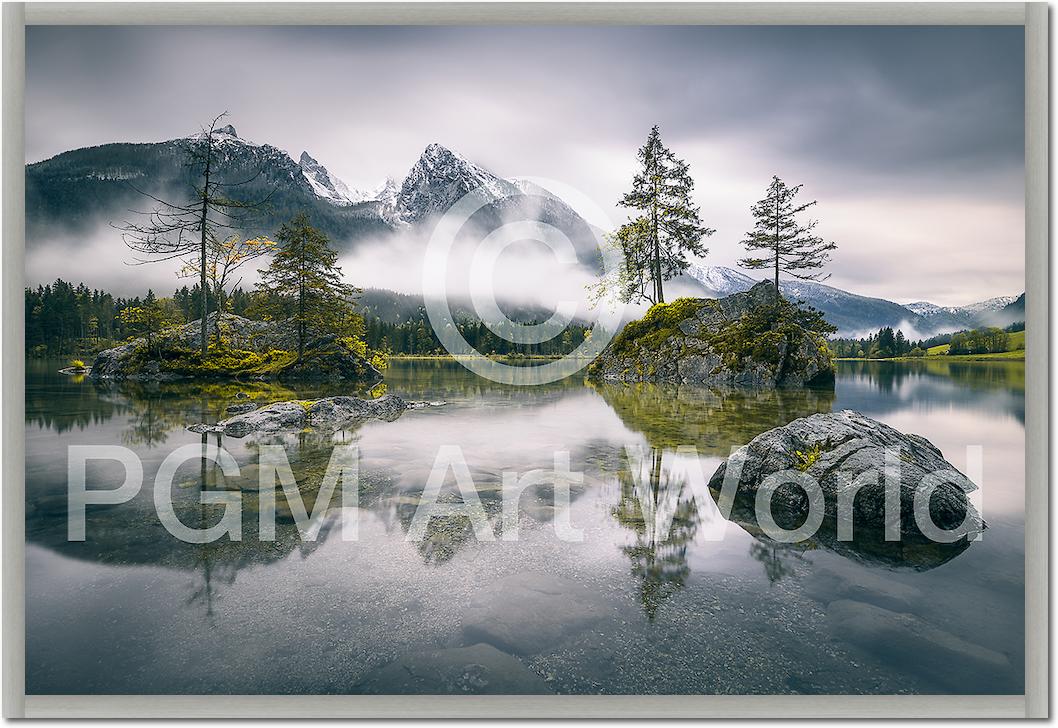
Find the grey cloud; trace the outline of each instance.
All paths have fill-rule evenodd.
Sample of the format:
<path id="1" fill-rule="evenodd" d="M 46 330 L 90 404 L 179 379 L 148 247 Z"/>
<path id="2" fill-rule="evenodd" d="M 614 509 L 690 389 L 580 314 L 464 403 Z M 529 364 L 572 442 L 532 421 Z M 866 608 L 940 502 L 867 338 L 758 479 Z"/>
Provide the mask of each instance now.
<path id="1" fill-rule="evenodd" d="M 920 272 L 886 257 L 885 227 L 902 214 L 900 201 L 936 200 L 948 212 L 953 198 L 963 201 L 968 218 L 1003 207 L 989 228 L 993 238 L 967 241 L 964 231 L 946 233 L 940 213 L 928 218 L 933 244 L 964 266 L 987 272 L 996 249 L 1018 264 L 1024 231 L 1000 226 L 1023 202 L 1023 38 L 1014 27 L 692 27 L 116 28 L 31 27 L 27 31 L 27 160 L 34 161 L 71 148 L 115 141 L 151 141 L 185 135 L 225 108 L 242 136 L 313 156 L 353 186 L 370 187 L 387 175 L 403 175 L 426 145 L 437 140 L 501 175 L 537 175 L 567 181 L 619 216 L 614 204 L 631 171 L 635 151 L 651 125 L 660 123 L 666 141 L 692 163 L 704 209 L 725 224 L 711 243 L 718 263 L 732 264 L 750 206 L 773 172 L 807 184 L 823 219 L 853 205 L 871 215 L 862 221 L 869 234 L 838 243 L 862 248 L 848 258 L 860 262 L 877 245 L 878 263 L 867 273 L 835 258 L 833 284 L 862 285 L 869 274 L 895 298 L 929 298 L 940 269 L 923 261 Z M 1019 275 L 972 276 L 992 287 L 965 285 L 942 297 L 970 299 L 1020 291 Z"/>

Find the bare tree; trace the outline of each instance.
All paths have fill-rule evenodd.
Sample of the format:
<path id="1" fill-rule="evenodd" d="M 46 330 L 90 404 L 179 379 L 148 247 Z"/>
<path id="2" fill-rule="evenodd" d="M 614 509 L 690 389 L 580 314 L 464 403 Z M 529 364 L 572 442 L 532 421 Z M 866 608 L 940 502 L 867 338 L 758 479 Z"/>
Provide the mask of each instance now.
<path id="1" fill-rule="evenodd" d="M 248 179 L 232 182 L 221 182 L 217 173 L 217 124 L 226 116 L 226 112 L 214 118 L 200 134 L 189 139 L 185 153 L 187 166 L 192 170 L 190 184 L 192 193 L 186 203 L 167 200 L 133 186 L 136 191 L 155 203 L 153 210 L 138 212 L 145 219 L 138 222 L 126 221 L 119 226 L 126 244 L 137 256 L 135 264 L 185 258 L 190 255 L 197 256 L 200 286 L 201 316 L 200 348 L 203 354 L 208 353 L 208 335 L 207 331 L 209 250 L 211 241 L 227 239 L 230 234 L 245 229 L 249 215 L 267 204 L 267 199 L 251 202 L 232 199 L 230 190 L 250 183 L 260 175 L 260 170 Z"/>
<path id="2" fill-rule="evenodd" d="M 246 239 L 238 235 L 231 235 L 219 241 L 211 237 L 207 242 L 205 261 L 206 278 L 216 301 L 217 315 L 214 327 L 218 346 L 222 343 L 220 323 L 225 307 L 228 289 L 237 287 L 241 283 L 242 277 L 236 278 L 238 270 L 246 263 L 268 254 L 274 249 L 276 243 L 264 237 Z M 197 277 L 202 280 L 201 272 L 203 259 L 196 255 L 185 259 L 178 275 L 182 277 Z"/>

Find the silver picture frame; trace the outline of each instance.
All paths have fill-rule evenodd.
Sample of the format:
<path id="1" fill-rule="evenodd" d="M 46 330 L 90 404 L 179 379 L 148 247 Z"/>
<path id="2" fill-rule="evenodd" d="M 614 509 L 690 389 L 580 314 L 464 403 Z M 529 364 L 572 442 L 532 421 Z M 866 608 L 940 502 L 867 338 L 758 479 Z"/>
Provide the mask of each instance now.
<path id="1" fill-rule="evenodd" d="M 3 714 L 5 718 L 894 718 L 1045 718 L 1049 716 L 1049 353 L 1049 98 L 1048 93 L 1049 7 L 1043 2 L 693 3 L 432 3 L 428 2 L 362 3 L 3 3 L 3 543 Z M 1025 695 L 1010 696 L 265 696 L 25 695 L 24 358 L 23 277 L 24 241 L 24 103 L 26 25 L 69 25 L 463 25 L 556 24 L 841 25 L 1023 25 L 1025 32 L 1025 194 L 1027 323 L 1026 384 L 1032 395 L 1026 398 L 1025 609 Z"/>

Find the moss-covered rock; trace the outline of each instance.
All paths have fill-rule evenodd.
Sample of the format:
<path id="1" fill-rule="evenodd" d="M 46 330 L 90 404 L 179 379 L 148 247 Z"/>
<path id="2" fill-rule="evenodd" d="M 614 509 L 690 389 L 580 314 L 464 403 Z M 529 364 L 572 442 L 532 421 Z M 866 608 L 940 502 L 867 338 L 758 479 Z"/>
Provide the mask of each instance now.
<path id="1" fill-rule="evenodd" d="M 589 369 L 589 376 L 604 380 L 634 382 L 666 382 L 765 387 L 813 385 L 832 382 L 834 374 L 832 357 L 823 334 L 827 325 L 817 312 L 801 310 L 783 299 L 776 308 L 773 285 L 763 281 L 749 291 L 718 299 L 681 298 L 670 303 L 654 305 L 642 319 L 631 322 L 619 333 Z"/>
<path id="2" fill-rule="evenodd" d="M 325 379 L 359 382 L 376 382 L 382 379 L 380 372 L 346 339 L 326 334 L 315 335 L 306 344 L 304 357 L 298 361 L 294 328 L 282 322 L 255 321 L 225 313 L 219 323 L 224 346 L 212 344 L 204 356 L 198 348 L 200 326 L 198 321 L 155 335 L 150 347 L 143 338 L 135 339 L 121 346 L 103 351 L 96 358 L 91 368 L 90 377 L 97 380 L 161 381 L 189 379 L 261 378 L 279 380 Z M 212 335 L 218 325 L 214 312 L 206 321 Z"/>

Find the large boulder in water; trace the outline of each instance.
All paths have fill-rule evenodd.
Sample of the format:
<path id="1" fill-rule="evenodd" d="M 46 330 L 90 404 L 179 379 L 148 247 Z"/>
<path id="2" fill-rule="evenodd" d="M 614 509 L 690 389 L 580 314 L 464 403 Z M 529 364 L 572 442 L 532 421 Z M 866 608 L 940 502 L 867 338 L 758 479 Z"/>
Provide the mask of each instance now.
<path id="1" fill-rule="evenodd" d="M 744 386 L 763 388 L 826 384 L 834 380 L 834 365 L 823 334 L 810 328 L 810 321 L 819 321 L 818 312 L 804 312 L 783 299 L 776 309 L 774 286 L 763 281 L 750 290 L 720 299 L 679 298 L 671 303 L 654 305 L 642 319 L 628 323 L 591 365 L 589 375 L 595 379 L 630 382 L 665 382 Z"/>
<path id="2" fill-rule="evenodd" d="M 197 432 L 218 432 L 228 436 L 240 438 L 253 433 L 295 432 L 307 428 L 328 431 L 335 431 L 354 426 L 370 419 L 393 420 L 400 416 L 408 406 L 406 401 L 399 396 L 388 394 L 378 399 L 369 400 L 348 396 L 338 396 L 312 401 L 289 401 L 279 402 L 245 413 L 234 416 L 211 425 L 205 424 L 193 425 L 187 429 Z"/>
<path id="3" fill-rule="evenodd" d="M 91 366 L 90 377 L 98 381 L 166 381 L 190 379 L 266 378 L 284 381 L 309 379 L 372 383 L 383 379 L 380 372 L 333 334 L 311 333 L 305 347 L 305 355 L 299 363 L 296 356 L 297 345 L 296 328 L 287 322 L 256 321 L 225 313 L 218 323 L 215 311 L 207 316 L 207 328 L 212 340 L 219 328 L 224 344 L 222 351 L 214 351 L 204 359 L 199 352 L 200 320 L 169 329 L 156 335 L 148 348 L 145 338 L 137 338 L 123 345 L 100 352 Z"/>
<path id="4" fill-rule="evenodd" d="M 745 508 L 755 508 L 757 492 L 772 473 L 805 474 L 816 482 L 824 497 L 825 522 L 822 530 L 834 536 L 839 498 L 844 502 L 854 497 L 852 511 L 852 535 L 867 531 L 881 532 L 885 525 L 886 467 L 899 471 L 900 535 L 903 542 L 939 541 L 922 531 L 914 515 L 916 495 L 924 505 L 926 488 L 934 487 L 928 501 L 929 516 L 936 529 L 955 532 L 944 537 L 964 544 L 986 526 L 966 496 L 977 486 L 945 459 L 939 449 L 923 437 L 905 433 L 856 412 L 847 410 L 841 412 L 810 415 L 763 433 L 731 455 L 712 476 L 708 488 L 722 493 L 728 469 L 740 467 L 735 498 Z M 772 518 L 784 529 L 798 528 L 809 514 L 809 500 L 802 486 L 790 482 L 779 486 L 771 497 Z"/>

